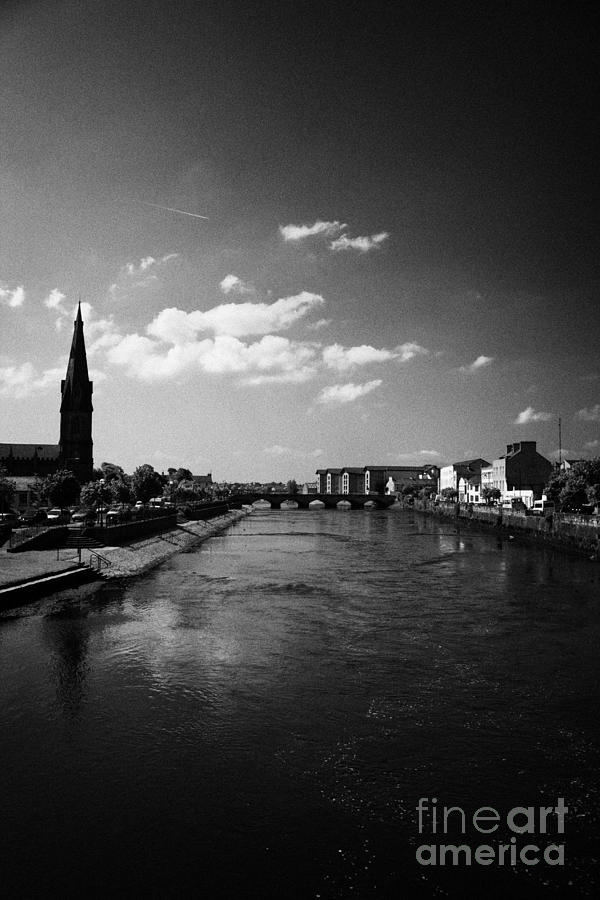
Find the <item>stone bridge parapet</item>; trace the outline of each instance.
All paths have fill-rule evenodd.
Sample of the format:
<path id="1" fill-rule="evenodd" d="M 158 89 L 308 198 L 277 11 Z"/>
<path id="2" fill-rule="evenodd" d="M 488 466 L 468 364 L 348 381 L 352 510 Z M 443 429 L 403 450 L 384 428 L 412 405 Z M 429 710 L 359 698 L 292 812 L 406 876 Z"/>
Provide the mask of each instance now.
<path id="1" fill-rule="evenodd" d="M 336 508 L 340 501 L 349 502 L 352 509 L 364 509 L 366 504 L 374 505 L 378 508 L 387 508 L 395 502 L 395 496 L 367 494 L 298 494 L 292 495 L 285 493 L 254 492 L 234 495 L 227 498 L 230 507 L 239 509 L 243 505 L 250 505 L 261 500 L 268 502 L 275 509 L 280 509 L 282 503 L 289 501 L 297 503 L 299 509 L 309 509 L 309 504 L 318 499 L 328 508 Z"/>

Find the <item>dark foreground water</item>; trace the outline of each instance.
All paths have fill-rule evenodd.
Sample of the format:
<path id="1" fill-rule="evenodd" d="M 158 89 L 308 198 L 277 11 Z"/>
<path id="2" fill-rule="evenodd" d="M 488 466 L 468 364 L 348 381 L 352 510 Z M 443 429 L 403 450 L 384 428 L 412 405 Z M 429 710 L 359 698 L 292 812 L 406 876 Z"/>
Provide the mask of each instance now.
<path id="1" fill-rule="evenodd" d="M 518 545 L 404 512 L 260 512 L 193 552 L 180 555 L 146 577 L 87 596 L 65 596 L 0 616 L 1 718 L 0 816 L 1 896 L 130 897 L 306 898 L 595 896 L 598 889 L 600 632 L 600 568 L 593 563 Z M 415 851 L 431 861 L 442 843 L 492 847 L 487 866 L 461 852 L 460 865 L 419 865 Z M 532 833 L 517 834 L 505 821 L 514 807 L 533 807 Z M 555 807 L 561 796 L 567 808 L 562 835 L 552 810 L 541 833 L 538 807 Z M 548 844 L 562 845 L 565 865 L 550 866 L 542 856 Z M 463 809 L 450 814 L 445 836 L 440 812 L 435 835 L 431 810 L 447 805 Z M 488 817 L 485 834 L 473 827 L 473 812 L 485 805 Z M 420 835 L 416 807 L 425 807 Z M 512 824 L 525 825 L 530 819 L 521 813 Z"/>

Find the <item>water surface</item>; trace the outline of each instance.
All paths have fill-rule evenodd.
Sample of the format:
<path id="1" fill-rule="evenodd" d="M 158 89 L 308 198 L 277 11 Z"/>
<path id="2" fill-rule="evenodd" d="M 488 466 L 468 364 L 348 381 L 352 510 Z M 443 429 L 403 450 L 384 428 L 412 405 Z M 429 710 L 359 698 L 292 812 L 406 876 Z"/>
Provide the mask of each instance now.
<path id="1" fill-rule="evenodd" d="M 200 896 L 205 897 L 593 896 L 598 888 L 596 829 L 600 810 L 598 709 L 600 665 L 599 568 L 593 563 L 427 519 L 410 511 L 320 511 L 259 512 L 193 551 L 179 555 L 145 577 L 92 594 L 64 595 L 0 617 L 3 883 L 7 896 Z M 416 809 L 420 796 L 473 812 L 479 807 L 553 806 L 561 796 L 569 807 L 565 835 L 544 835 L 543 846 L 559 837 L 566 848 L 566 866 L 421 867 L 414 858 L 417 846 L 442 840 L 428 828 L 419 836 Z M 451 843 L 496 844 L 511 831 L 484 837 L 469 826 L 466 834 L 450 833 Z"/>

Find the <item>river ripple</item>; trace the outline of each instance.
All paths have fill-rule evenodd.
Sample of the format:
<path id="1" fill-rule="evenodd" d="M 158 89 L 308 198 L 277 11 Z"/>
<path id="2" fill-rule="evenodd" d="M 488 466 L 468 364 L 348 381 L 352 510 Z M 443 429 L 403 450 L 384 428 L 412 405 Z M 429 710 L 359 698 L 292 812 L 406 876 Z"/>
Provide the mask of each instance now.
<path id="1" fill-rule="evenodd" d="M 598 565 L 551 551 L 527 547 L 406 511 L 259 512 L 193 551 L 179 555 L 143 578 L 89 595 L 64 595 L 0 617 L 3 885 L 7 896 L 399 897 L 460 896 L 593 896 L 598 888 L 595 833 L 600 812 L 598 723 L 600 618 Z M 566 849 L 566 866 L 420 867 L 414 859 L 417 846 L 442 840 L 428 825 L 419 836 L 416 809 L 420 796 L 470 811 L 490 805 L 503 814 L 515 806 L 553 806 L 561 795 L 569 808 L 565 835 L 547 835 L 541 846 L 560 838 Z M 513 832 L 482 836 L 467 822 L 467 835 L 451 832 L 452 843 L 495 845 Z"/>

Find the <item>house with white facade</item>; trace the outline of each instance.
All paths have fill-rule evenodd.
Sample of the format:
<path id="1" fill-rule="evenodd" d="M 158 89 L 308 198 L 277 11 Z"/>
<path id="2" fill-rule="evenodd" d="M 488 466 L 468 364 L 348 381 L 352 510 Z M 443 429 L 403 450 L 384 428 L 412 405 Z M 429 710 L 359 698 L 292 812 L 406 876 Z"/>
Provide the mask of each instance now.
<path id="1" fill-rule="evenodd" d="M 479 493 L 481 489 L 481 470 L 490 466 L 489 462 L 481 458 L 475 459 L 463 460 L 441 468 L 439 480 L 439 492 L 442 493 L 445 488 L 449 488 L 457 491 L 459 502 L 468 502 L 468 487 L 469 479 L 474 476 L 479 476 Z"/>

